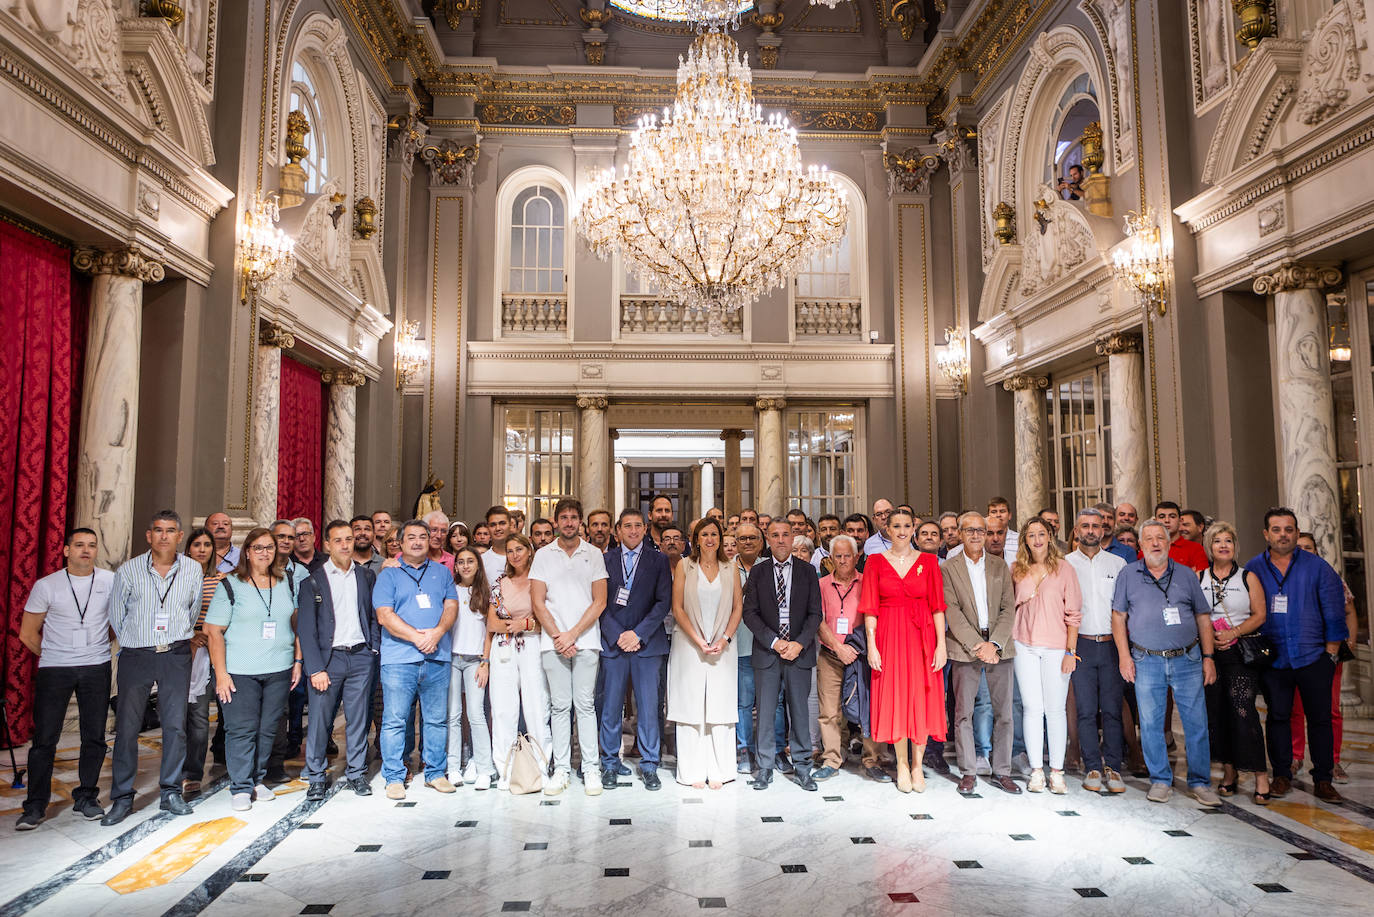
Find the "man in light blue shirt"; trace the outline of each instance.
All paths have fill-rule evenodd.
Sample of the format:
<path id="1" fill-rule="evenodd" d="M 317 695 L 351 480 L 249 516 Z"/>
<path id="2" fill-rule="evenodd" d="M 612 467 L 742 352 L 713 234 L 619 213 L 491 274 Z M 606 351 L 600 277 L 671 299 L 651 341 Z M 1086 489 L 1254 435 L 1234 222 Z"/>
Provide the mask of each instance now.
<path id="1" fill-rule="evenodd" d="M 405 799 L 406 766 L 403 759 L 406 720 L 417 696 L 421 707 L 425 784 L 443 794 L 456 791 L 446 776 L 447 752 L 447 706 L 451 659 L 451 629 L 458 613 L 458 596 L 451 572 L 443 565 L 429 560 L 429 530 L 422 520 L 410 520 L 401 527 L 402 559 L 401 565 L 382 569 L 373 591 L 373 605 L 383 631 L 381 643 L 381 681 L 383 692 L 383 719 L 381 739 L 382 769 L 388 800 Z"/>

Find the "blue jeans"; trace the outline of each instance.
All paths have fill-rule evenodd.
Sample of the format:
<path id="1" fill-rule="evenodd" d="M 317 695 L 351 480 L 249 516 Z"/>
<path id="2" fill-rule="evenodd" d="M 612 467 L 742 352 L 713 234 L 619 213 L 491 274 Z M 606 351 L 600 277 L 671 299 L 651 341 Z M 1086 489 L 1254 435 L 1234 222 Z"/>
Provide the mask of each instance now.
<path id="1" fill-rule="evenodd" d="M 445 776 L 447 744 L 447 705 L 451 666 L 450 660 L 428 659 L 420 662 L 383 664 L 381 670 L 384 709 L 381 741 L 382 773 L 387 784 L 404 782 L 407 772 L 403 755 L 407 719 L 414 701 L 418 696 L 423 724 L 423 748 L 424 778 L 426 782 Z"/>
<path id="2" fill-rule="evenodd" d="M 753 667 L 749 658 L 741 656 L 738 667 L 737 683 L 738 693 L 737 752 L 753 751 L 753 729 L 755 694 L 755 680 Z"/>
<path id="3" fill-rule="evenodd" d="M 1164 729 L 1164 717 L 1168 690 L 1172 688 L 1175 706 L 1184 727 L 1188 786 L 1210 786 L 1210 742 L 1204 693 L 1201 649 L 1196 645 L 1183 656 L 1167 658 L 1147 654 L 1132 648 L 1131 653 L 1136 668 L 1135 689 L 1140 716 L 1140 729 L 1142 750 L 1152 784 L 1172 785 L 1174 776 L 1168 759 Z"/>
<path id="4" fill-rule="evenodd" d="M 994 714 L 985 674 L 981 674 L 979 688 L 975 698 L 973 713 L 974 746 L 978 757 L 990 760 L 994 722 Z"/>

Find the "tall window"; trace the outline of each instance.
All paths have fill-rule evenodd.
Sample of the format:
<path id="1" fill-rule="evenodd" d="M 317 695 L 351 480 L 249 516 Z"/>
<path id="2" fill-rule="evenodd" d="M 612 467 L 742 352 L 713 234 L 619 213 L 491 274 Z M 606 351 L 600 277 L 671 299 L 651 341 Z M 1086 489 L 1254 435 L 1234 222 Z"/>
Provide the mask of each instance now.
<path id="1" fill-rule="evenodd" d="M 859 297 L 858 286 L 853 277 L 851 262 L 851 231 L 847 230 L 839 244 L 830 252 L 813 256 L 796 276 L 796 296 L 802 299 L 844 299 Z M 853 209 L 849 221 L 851 230 L 853 225 Z"/>
<path id="2" fill-rule="evenodd" d="M 693 483 L 691 473 L 674 470 L 635 470 L 634 496 L 630 505 L 635 506 L 648 518 L 655 498 L 659 496 L 667 497 L 672 502 L 673 516 L 680 526 L 689 526 L 694 516 L 692 507 Z M 684 535 L 690 537 L 690 532 L 684 530 Z"/>
<path id="3" fill-rule="evenodd" d="M 510 262 L 506 293 L 564 293 L 565 208 L 562 195 L 547 185 L 535 185 L 522 190 L 512 204 Z"/>
<path id="4" fill-rule="evenodd" d="M 858 491 L 856 476 L 858 467 L 856 417 L 854 409 L 827 410 L 815 409 L 789 412 L 787 418 L 788 476 L 789 506 L 798 505 L 812 518 L 829 511 L 844 516 L 856 504 Z M 781 507 L 759 508 L 778 513 Z"/>
<path id="5" fill-rule="evenodd" d="M 305 144 L 309 151 L 306 157 L 300 163 L 307 176 L 305 191 L 309 193 L 317 193 L 329 177 L 326 136 L 321 106 L 313 77 L 309 71 L 299 60 L 292 66 L 292 81 L 290 93 L 290 111 L 301 111 L 309 124 L 310 130 L 305 139 Z"/>
<path id="6" fill-rule="evenodd" d="M 573 495 L 575 409 L 545 410 L 509 407 L 504 410 L 505 430 L 503 502 L 507 507 L 524 509 L 531 520 L 542 515 L 552 519 L 553 507 L 560 498 Z"/>
<path id="7" fill-rule="evenodd" d="M 1058 181 L 1067 176 L 1071 166 L 1081 165 L 1082 155 L 1081 138 L 1084 128 L 1091 122 L 1101 120 L 1095 89 L 1088 74 L 1082 74 L 1065 89 L 1052 116 L 1051 123 L 1058 125 L 1053 137 L 1047 167 L 1050 172 L 1050 183 L 1058 187 Z M 1081 193 L 1067 189 L 1060 189 L 1061 196 L 1067 199 L 1080 199 Z"/>
<path id="8" fill-rule="evenodd" d="M 1054 379 L 1047 393 L 1049 419 L 1048 482 L 1052 505 L 1064 520 L 1072 520 L 1080 507 L 1098 502 L 1113 502 L 1113 487 L 1111 466 L 1109 400 L 1107 367 L 1103 364 L 1071 377 Z M 1021 512 L 1028 514 L 1038 511 L 1041 507 L 1021 507 Z"/>

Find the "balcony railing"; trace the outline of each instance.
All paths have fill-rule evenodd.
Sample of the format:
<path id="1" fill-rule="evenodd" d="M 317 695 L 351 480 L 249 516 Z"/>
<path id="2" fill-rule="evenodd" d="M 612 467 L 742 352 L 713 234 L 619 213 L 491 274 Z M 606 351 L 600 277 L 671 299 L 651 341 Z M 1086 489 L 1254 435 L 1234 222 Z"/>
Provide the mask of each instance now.
<path id="1" fill-rule="evenodd" d="M 531 295 L 502 294 L 502 335 L 531 334 L 566 335 L 568 323 L 566 294 L 537 294 Z"/>
<path id="2" fill-rule="evenodd" d="M 859 338 L 862 332 L 862 302 L 858 299 L 796 299 L 795 304 L 795 332 L 797 337 L 836 337 Z"/>
<path id="3" fill-rule="evenodd" d="M 632 335 L 675 334 L 709 334 L 707 317 L 701 312 L 688 309 L 678 302 L 651 296 L 622 296 L 620 300 L 620 332 L 622 336 Z M 734 312 L 725 314 L 723 324 L 723 334 L 738 336 L 742 334 L 742 312 Z"/>

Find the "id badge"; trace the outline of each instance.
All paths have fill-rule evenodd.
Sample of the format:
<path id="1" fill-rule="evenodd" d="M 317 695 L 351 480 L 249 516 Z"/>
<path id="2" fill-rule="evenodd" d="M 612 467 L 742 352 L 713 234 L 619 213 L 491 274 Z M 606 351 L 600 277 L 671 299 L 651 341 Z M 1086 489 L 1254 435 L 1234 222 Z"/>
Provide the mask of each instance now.
<path id="1" fill-rule="evenodd" d="M 630 593 L 628 588 L 622 586 L 618 590 L 616 598 L 616 605 L 625 606 L 628 604 L 630 597 Z"/>
<path id="2" fill-rule="evenodd" d="M 841 636 L 847 635 L 851 632 L 850 627 L 849 619 L 844 616 L 836 618 L 835 634 Z"/>
<path id="3" fill-rule="evenodd" d="M 1181 624 L 1181 617 L 1179 608 L 1172 606 L 1163 609 L 1164 623 L 1168 626 L 1175 626 Z"/>
<path id="4" fill-rule="evenodd" d="M 77 647 L 85 647 L 89 645 L 89 632 L 83 628 L 79 628 L 72 633 L 72 646 Z"/>
<path id="5" fill-rule="evenodd" d="M 170 615 L 166 613 L 158 613 L 155 617 L 154 632 L 163 638 L 169 632 Z"/>
<path id="6" fill-rule="evenodd" d="M 415 599 L 417 607 L 423 609 L 431 609 L 431 601 L 429 596 L 424 593 L 418 593 Z"/>
<path id="7" fill-rule="evenodd" d="M 277 622 L 273 621 L 264 621 L 262 624 L 262 639 L 266 641 L 274 641 L 276 637 Z"/>
<path id="8" fill-rule="evenodd" d="M 1283 594 L 1276 594 L 1273 599 L 1272 613 L 1276 614 L 1284 614 L 1288 613 L 1288 597 Z"/>

